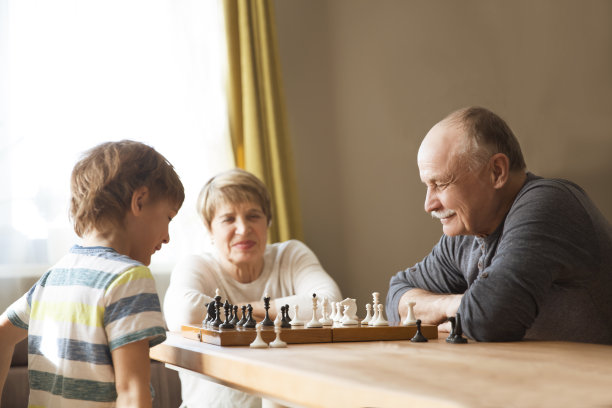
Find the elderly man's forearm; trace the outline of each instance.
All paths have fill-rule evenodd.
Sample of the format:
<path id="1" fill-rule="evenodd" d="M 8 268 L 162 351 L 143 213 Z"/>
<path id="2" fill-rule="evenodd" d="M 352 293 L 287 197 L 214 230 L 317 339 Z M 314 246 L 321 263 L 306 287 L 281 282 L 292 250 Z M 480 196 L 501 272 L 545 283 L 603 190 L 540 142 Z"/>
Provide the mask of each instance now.
<path id="1" fill-rule="evenodd" d="M 409 308 L 409 302 L 414 302 L 416 303 L 413 309 L 416 318 L 421 320 L 424 324 L 439 324 L 444 322 L 450 316 L 454 316 L 458 309 L 463 295 L 459 294 L 440 294 L 434 293 L 421 289 L 416 288 L 409 290 L 402 295 L 399 304 L 399 313 L 402 320 L 406 318 Z"/>

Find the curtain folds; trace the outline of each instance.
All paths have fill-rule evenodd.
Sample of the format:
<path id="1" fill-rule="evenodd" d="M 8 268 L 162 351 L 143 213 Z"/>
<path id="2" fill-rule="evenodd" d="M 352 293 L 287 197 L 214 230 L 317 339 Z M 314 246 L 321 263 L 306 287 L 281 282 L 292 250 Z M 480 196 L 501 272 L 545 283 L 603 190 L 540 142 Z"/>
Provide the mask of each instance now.
<path id="1" fill-rule="evenodd" d="M 236 166 L 251 172 L 260 178 L 270 190 L 274 214 L 268 237 L 270 242 L 284 241 L 291 238 L 302 239 L 302 228 L 296 186 L 292 151 L 287 127 L 280 67 L 277 47 L 273 0 L 224 0 L 229 64 L 229 87 L 228 91 L 230 126 L 230 131 Z"/>

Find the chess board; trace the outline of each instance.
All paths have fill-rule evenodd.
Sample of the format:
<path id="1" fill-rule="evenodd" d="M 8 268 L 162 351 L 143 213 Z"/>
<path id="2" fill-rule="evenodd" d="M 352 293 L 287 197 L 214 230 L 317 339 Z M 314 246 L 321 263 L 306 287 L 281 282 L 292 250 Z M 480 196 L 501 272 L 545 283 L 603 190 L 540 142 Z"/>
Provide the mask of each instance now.
<path id="1" fill-rule="evenodd" d="M 317 328 L 294 327 L 281 330 L 280 336 L 282 340 L 290 344 L 342 342 L 359 341 L 408 340 L 415 335 L 417 330 L 416 326 L 404 326 L 396 322 L 389 322 L 389 326 L 344 326 L 337 324 L 329 327 Z M 248 346 L 256 337 L 256 329 L 246 329 L 242 328 L 228 329 L 205 328 L 200 325 L 182 325 L 182 332 L 183 337 L 219 346 Z M 422 324 L 421 333 L 428 339 L 438 339 L 438 326 Z M 263 340 L 267 342 L 273 341 L 276 336 L 273 327 L 263 327 L 261 333 Z"/>

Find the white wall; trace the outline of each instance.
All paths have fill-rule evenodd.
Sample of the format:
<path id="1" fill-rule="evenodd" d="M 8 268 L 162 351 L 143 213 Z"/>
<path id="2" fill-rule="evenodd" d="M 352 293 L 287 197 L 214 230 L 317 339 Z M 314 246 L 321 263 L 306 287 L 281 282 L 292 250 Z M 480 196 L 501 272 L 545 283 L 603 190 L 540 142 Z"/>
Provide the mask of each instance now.
<path id="1" fill-rule="evenodd" d="M 610 220 L 612 216 L 612 24 L 612 1 L 521 0 L 513 2 L 370 0 L 277 0 L 275 4 L 282 68 L 291 135 L 293 139 L 306 243 L 316 252 L 326 269 L 337 279 L 345 296 L 356 297 L 361 308 L 375 289 L 385 294 L 392 274 L 421 260 L 440 237 L 441 227 L 423 211 L 424 191 L 417 174 L 416 155 L 421 139 L 432 125 L 452 110 L 469 105 L 486 106 L 505 118 L 519 138 L 530 170 L 540 175 L 568 178 L 582 185 Z"/>

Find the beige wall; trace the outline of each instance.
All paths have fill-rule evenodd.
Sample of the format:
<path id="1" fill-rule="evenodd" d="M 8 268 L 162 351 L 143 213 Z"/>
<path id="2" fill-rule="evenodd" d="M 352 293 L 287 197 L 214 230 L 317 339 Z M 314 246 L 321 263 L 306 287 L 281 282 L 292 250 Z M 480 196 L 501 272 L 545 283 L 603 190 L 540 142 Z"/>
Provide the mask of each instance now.
<path id="1" fill-rule="evenodd" d="M 276 16 L 290 129 L 293 139 L 306 242 L 316 252 L 324 266 L 338 281 L 345 296 L 356 297 L 361 309 L 375 289 L 386 295 L 390 275 L 420 260 L 439 238 L 442 228 L 423 211 L 424 191 L 416 165 L 416 152 L 423 136 L 435 122 L 452 110 L 467 105 L 481 105 L 496 111 L 510 123 L 522 145 L 529 169 L 539 175 L 568 178 L 583 186 L 608 218 L 612 218 L 612 1 L 464 1 L 276 0 Z"/>

